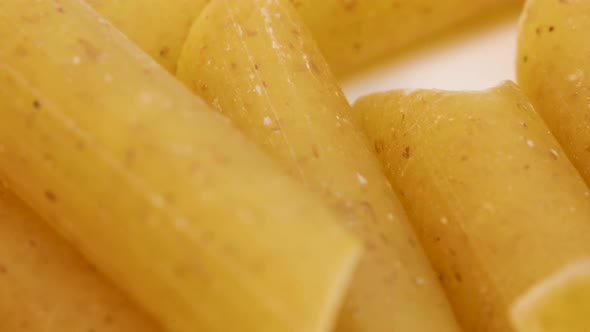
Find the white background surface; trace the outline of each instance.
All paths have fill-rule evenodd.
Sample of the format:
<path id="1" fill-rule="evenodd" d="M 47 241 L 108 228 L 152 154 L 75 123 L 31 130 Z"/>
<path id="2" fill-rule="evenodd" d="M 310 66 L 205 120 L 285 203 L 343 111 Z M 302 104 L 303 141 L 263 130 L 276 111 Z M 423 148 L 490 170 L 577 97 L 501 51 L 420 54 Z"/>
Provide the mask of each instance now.
<path id="1" fill-rule="evenodd" d="M 370 93 L 395 89 L 433 88 L 451 90 L 483 90 L 494 86 L 505 80 L 515 80 L 515 72 L 516 44 L 519 10 L 513 9 L 496 15 L 483 21 L 457 28 L 440 36 L 411 47 L 392 57 L 343 80 L 342 85 L 344 91 L 351 102 L 362 96 Z"/>

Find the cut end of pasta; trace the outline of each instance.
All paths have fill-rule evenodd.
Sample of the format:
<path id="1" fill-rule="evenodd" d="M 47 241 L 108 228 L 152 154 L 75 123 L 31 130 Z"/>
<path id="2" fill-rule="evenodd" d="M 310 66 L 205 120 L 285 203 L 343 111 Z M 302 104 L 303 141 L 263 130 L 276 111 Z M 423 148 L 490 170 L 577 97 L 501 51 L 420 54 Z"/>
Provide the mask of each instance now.
<path id="1" fill-rule="evenodd" d="M 511 312 L 511 319 L 516 330 L 520 332 L 577 332 L 590 331 L 590 259 L 566 267 L 552 276 L 534 286 L 513 305 Z"/>

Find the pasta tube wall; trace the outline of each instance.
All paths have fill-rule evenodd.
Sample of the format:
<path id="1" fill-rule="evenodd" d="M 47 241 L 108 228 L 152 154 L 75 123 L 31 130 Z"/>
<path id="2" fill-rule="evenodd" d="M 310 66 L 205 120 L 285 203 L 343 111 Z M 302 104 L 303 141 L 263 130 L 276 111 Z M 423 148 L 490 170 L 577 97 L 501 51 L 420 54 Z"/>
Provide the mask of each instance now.
<path id="1" fill-rule="evenodd" d="M 466 331 L 511 331 L 508 316 L 511 304 L 532 285 L 572 262 L 590 255 L 590 194 L 583 181 L 526 97 L 512 82 L 485 92 L 400 91 L 372 95 L 361 99 L 355 105 L 355 115 L 372 141 L 392 183 L 400 195 L 404 204 L 461 320 Z"/>
<path id="2" fill-rule="evenodd" d="M 237 126 L 275 158 L 294 176 L 325 198 L 343 217 L 342 221 L 364 240 L 366 251 L 338 321 L 336 331 L 458 331 L 455 320 L 438 282 L 407 220 L 405 213 L 359 129 L 352 125 L 350 107 L 306 28 L 289 1 L 243 0 L 213 0 L 193 27 L 179 61 L 178 77 L 221 112 L 230 117 Z"/>
<path id="3" fill-rule="evenodd" d="M 171 72 L 175 72 L 179 55 L 189 30 L 193 23 L 209 0 L 169 0 L 165 1 L 159 0 L 84 0 L 105 18 L 126 35 L 152 57 Z"/>
<path id="4" fill-rule="evenodd" d="M 52 230 L 29 208 L 0 184 L 0 330 L 14 332 L 80 331 L 131 332 L 153 332 L 160 331 L 152 321 L 91 266 L 62 238 Z"/>
<path id="5" fill-rule="evenodd" d="M 529 97 L 586 181 L 590 184 L 590 113 L 588 112 L 590 103 L 590 41 L 587 37 L 590 33 L 590 1 L 569 1 L 531 0 L 527 4 L 521 20 L 517 66 L 518 83 Z"/>
<path id="6" fill-rule="evenodd" d="M 0 142 L 4 149 L 0 161 L 0 176 L 8 182 L 11 188 L 71 241 L 104 272 L 140 303 L 170 331 L 327 331 L 359 254 L 357 242 L 337 224 L 336 217 L 305 190 L 293 181 L 221 116 L 215 113 L 108 24 L 103 24 L 95 12 L 76 0 L 26 2 L 18 0 L 0 1 Z"/>

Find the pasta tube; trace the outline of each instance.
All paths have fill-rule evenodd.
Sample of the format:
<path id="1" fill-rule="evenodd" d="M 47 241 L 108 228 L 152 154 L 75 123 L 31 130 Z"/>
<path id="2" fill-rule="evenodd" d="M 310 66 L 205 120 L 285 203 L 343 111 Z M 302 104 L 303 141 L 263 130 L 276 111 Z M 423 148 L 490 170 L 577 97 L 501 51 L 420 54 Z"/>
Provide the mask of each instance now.
<path id="1" fill-rule="evenodd" d="M 94 269 L 41 219 L 10 192 L 0 185 L 0 331 L 22 332 L 69 331 L 142 332 L 153 332 L 160 331 L 152 321 Z"/>
<path id="2" fill-rule="evenodd" d="M 203 8 L 209 0 L 174 0 L 170 1 L 152 0 L 84 0 L 90 5 L 102 16 L 110 21 L 114 26 L 125 34 L 147 53 L 172 73 L 176 71 L 176 64 L 187 34 L 193 22 L 198 16 Z"/>
<path id="3" fill-rule="evenodd" d="M 569 1 L 533 0 L 528 2 L 521 20 L 517 66 L 518 83 L 529 97 L 586 181 L 590 184 L 590 136 L 587 131 L 590 126 L 590 117 L 588 112 L 590 101 L 590 43 L 588 36 L 590 32 L 590 1 Z"/>
<path id="4" fill-rule="evenodd" d="M 521 4 L 523 0 L 403 0 L 399 1 L 383 0 L 362 1 L 350 0 L 290 0 L 303 18 L 304 22 L 311 30 L 321 50 L 334 72 L 340 76 L 351 72 L 409 44 L 469 19 L 511 4 Z M 177 60 L 190 25 L 199 16 L 204 6 L 211 0 L 175 0 L 171 1 L 149 0 L 85 0 L 100 13 L 170 71 L 175 72 Z"/>
<path id="5" fill-rule="evenodd" d="M 312 32 L 322 52 L 336 74 L 343 75 L 381 58 L 409 44 L 474 17 L 481 16 L 488 12 L 500 9 L 508 5 L 521 4 L 523 0 L 401 0 L 397 1 L 385 0 L 360 1 L 356 0 L 289 0 L 295 5 Z"/>
<path id="6" fill-rule="evenodd" d="M 400 195 L 423 244 L 441 279 L 466 331 L 510 331 L 509 310 L 513 302 L 532 285 L 572 262 L 590 255 L 590 194 L 583 181 L 526 97 L 513 83 L 505 83 L 499 87 L 483 92 L 397 91 L 364 97 L 355 104 L 355 114 L 373 143 L 392 183 Z"/>
<path id="7" fill-rule="evenodd" d="M 221 116 L 213 112 L 172 77 L 79 0 L 24 2 L 20 0 L 0 1 L 0 144 L 4 147 L 0 163 L 0 177 L 7 180 L 11 188 L 71 241 L 97 266 L 172 332 L 199 331 L 327 331 L 359 254 L 357 242 L 337 224 L 337 218 L 316 199 L 293 181 Z"/>
<path id="8" fill-rule="evenodd" d="M 338 321 L 336 331 L 458 331 L 456 322 L 439 284 L 407 221 L 406 216 L 360 131 L 352 125 L 350 107 L 307 30 L 288 1 L 244 0 L 213 0 L 193 26 L 179 61 L 178 77 L 222 113 L 230 117 L 236 125 L 274 157 L 294 176 L 324 198 L 343 216 L 342 220 L 365 242 L 366 254 L 359 268 Z"/>

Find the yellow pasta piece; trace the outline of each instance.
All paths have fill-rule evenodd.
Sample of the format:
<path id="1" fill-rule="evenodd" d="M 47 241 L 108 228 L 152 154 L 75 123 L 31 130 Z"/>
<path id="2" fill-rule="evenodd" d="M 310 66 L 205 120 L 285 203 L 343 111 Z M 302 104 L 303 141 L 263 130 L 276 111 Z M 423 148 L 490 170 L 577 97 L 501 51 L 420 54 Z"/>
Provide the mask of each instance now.
<path id="1" fill-rule="evenodd" d="M 528 2 L 521 20 L 517 65 L 518 83 L 529 97 L 586 181 L 590 183 L 590 112 L 590 64 L 588 60 L 590 56 L 590 1 L 569 1 L 533 0 Z"/>
<path id="2" fill-rule="evenodd" d="M 289 0 L 297 7 L 305 22 L 310 28 L 321 50 L 337 75 L 345 74 L 378 59 L 415 41 L 460 23 L 470 18 L 479 16 L 491 11 L 500 9 L 510 4 L 522 4 L 522 0 L 376 0 L 369 1 L 351 0 Z"/>
<path id="3" fill-rule="evenodd" d="M 511 331 L 508 312 L 513 301 L 535 283 L 567 264 L 590 254 L 590 194 L 583 181 L 528 100 L 515 84 L 510 82 L 485 92 L 397 91 L 364 97 L 355 104 L 355 115 L 372 141 L 392 183 L 400 195 L 421 240 L 442 281 L 466 331 Z"/>
<path id="4" fill-rule="evenodd" d="M 42 220 L 17 198 L 0 185 L 0 331 L 13 332 L 80 331 L 128 332 L 154 332 L 159 330 L 150 319 L 101 276 L 77 253 L 60 237 L 51 230 Z"/>
<path id="5" fill-rule="evenodd" d="M 204 331 L 308 332 L 328 331 L 359 254 L 359 244 L 337 222 L 337 218 L 314 197 L 296 183 L 222 117 L 212 111 L 171 76 L 80 1 L 74 0 L 24 2 L 20 0 L 2 0 L 0 4 L 0 133 L 0 177 L 6 180 L 11 188 L 79 248 L 84 254 L 171 332 Z"/>
<path id="6" fill-rule="evenodd" d="M 343 217 L 348 226 L 364 240 L 367 253 L 360 266 L 337 325 L 337 331 L 458 331 L 454 317 L 438 282 L 406 219 L 406 215 L 360 131 L 350 121 L 350 107 L 308 32 L 288 1 L 244 0 L 213 0 L 193 27 L 180 59 L 178 73 L 179 78 L 223 113 L 231 118 L 237 126 L 283 164 L 288 171 L 316 192 L 320 193 Z"/>
<path id="7" fill-rule="evenodd" d="M 158 0 L 84 0 L 108 20 L 158 62 L 171 72 L 175 72 L 178 57 L 187 34 L 193 22 L 209 0 L 170 0 L 166 1 Z"/>
<path id="8" fill-rule="evenodd" d="M 411 43 L 469 19 L 511 4 L 521 4 L 523 0 L 403 0 L 399 1 L 383 0 L 369 1 L 343 0 L 290 0 L 295 6 L 312 32 L 329 64 L 338 75 L 346 74 L 382 57 Z M 210 0 L 174 0 L 170 1 L 152 0 L 85 0 L 93 7 L 171 72 L 175 71 L 179 53 L 191 23 L 197 18 L 203 8 Z"/>
<path id="9" fill-rule="evenodd" d="M 518 332 L 583 332 L 590 329 L 590 318 L 588 314 L 590 310 L 590 261 L 585 260 L 566 267 L 533 287 L 512 306 L 512 320 Z"/>

